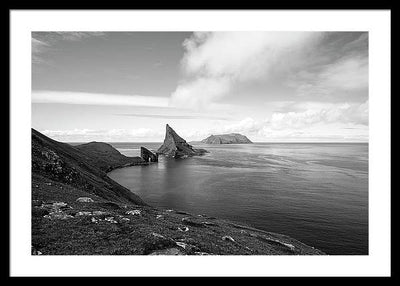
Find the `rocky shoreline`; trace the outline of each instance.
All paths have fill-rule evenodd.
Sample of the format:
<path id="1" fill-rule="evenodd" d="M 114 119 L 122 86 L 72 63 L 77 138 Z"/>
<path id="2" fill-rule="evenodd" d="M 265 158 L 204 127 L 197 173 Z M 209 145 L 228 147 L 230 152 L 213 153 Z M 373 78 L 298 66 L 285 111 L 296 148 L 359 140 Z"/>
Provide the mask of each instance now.
<path id="1" fill-rule="evenodd" d="M 83 147 L 75 147 L 55 141 L 32 129 L 32 255 L 323 255 L 324 253 L 287 236 L 263 231 L 247 226 L 201 214 L 192 214 L 176 210 L 166 210 L 149 206 L 129 190 L 107 177 L 107 170 L 125 167 L 131 164 L 148 164 L 137 159 L 138 157 L 125 157 L 107 144 L 90 144 Z M 118 165 L 118 160 L 124 163 Z"/>

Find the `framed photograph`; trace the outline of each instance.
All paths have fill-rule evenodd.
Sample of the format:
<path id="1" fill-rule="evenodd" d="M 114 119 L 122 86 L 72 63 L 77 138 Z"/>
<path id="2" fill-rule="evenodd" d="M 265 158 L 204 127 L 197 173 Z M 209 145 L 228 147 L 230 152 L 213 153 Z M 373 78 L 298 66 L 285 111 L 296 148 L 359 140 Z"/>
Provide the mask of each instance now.
<path id="1" fill-rule="evenodd" d="M 390 10 L 19 10 L 10 10 L 11 137 L 10 244 L 11 276 L 390 276 L 390 56 Z"/>

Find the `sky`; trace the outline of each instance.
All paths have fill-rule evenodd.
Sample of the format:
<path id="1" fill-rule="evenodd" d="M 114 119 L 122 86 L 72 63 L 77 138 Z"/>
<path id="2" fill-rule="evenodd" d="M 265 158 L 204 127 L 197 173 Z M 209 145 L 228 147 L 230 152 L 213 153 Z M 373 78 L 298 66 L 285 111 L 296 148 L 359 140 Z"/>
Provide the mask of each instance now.
<path id="1" fill-rule="evenodd" d="M 182 137 L 189 141 L 201 140 L 212 134 L 241 133 L 254 142 L 368 142 L 368 32 L 244 32 L 32 32 L 32 127 L 57 141 L 70 142 L 104 141 L 109 142 L 162 142 L 165 135 L 165 127 L 167 123 Z"/>

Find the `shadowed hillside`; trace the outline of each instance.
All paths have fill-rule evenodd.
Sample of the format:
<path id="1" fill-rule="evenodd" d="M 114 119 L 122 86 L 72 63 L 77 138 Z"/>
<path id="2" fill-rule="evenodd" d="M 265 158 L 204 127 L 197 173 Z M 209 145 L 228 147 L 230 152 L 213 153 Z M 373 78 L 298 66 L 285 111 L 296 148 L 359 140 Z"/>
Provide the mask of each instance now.
<path id="1" fill-rule="evenodd" d="M 107 175 L 105 172 L 123 165 L 135 164 L 139 163 L 138 158 L 131 158 L 123 156 L 116 150 L 107 144 L 101 143 L 90 143 L 80 147 L 74 147 L 68 144 L 55 141 L 32 129 L 32 174 L 50 179 L 61 183 L 65 183 L 81 190 L 89 194 L 93 194 L 108 200 L 118 202 L 128 202 L 143 205 L 144 203 L 140 198 L 129 190 L 112 180 Z M 117 164 L 118 157 L 122 161 L 120 165 Z M 108 153 L 100 152 L 107 149 Z M 105 148 L 102 144 L 107 145 Z M 110 148 L 114 149 L 113 152 Z"/>

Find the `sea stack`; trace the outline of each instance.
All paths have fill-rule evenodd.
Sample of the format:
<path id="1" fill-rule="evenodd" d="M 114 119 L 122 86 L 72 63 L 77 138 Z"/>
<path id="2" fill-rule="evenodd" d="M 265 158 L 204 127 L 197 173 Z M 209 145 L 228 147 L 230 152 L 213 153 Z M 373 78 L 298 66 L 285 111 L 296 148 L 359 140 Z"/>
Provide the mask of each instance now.
<path id="1" fill-rule="evenodd" d="M 162 154 L 168 157 L 179 158 L 191 156 L 202 155 L 208 151 L 201 149 L 195 149 L 182 138 L 167 124 L 166 127 L 166 133 L 163 145 L 158 149 L 157 153 Z"/>
<path id="2" fill-rule="evenodd" d="M 245 136 L 237 133 L 229 133 L 231 134 L 212 135 L 201 141 L 201 143 L 210 144 L 249 144 L 254 143 Z"/>
<path id="3" fill-rule="evenodd" d="M 156 154 L 144 147 L 141 147 L 141 153 L 140 157 L 146 162 L 158 162 L 158 154 Z"/>

